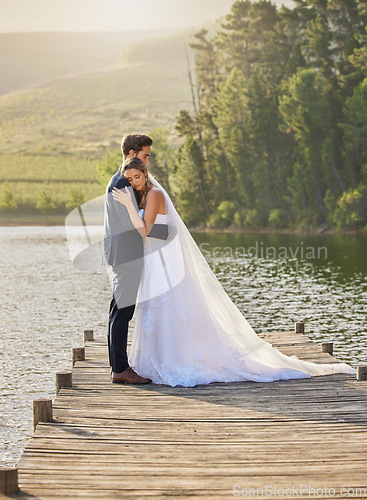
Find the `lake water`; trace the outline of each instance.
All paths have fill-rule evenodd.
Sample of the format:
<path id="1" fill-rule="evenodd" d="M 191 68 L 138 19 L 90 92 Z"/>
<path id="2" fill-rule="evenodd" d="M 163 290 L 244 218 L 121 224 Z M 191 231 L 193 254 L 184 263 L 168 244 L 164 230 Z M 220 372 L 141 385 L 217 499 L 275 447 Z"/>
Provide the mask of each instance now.
<path id="1" fill-rule="evenodd" d="M 71 348 L 83 345 L 83 329 L 94 329 L 97 337 L 106 338 L 107 314 L 111 294 L 109 281 L 105 272 L 83 272 L 73 269 L 63 227 L 0 227 L 0 262 L 2 295 L 0 313 L 0 388 L 1 392 L 0 415 L 0 465 L 13 465 L 18 461 L 26 443 L 32 434 L 32 400 L 40 398 L 55 398 L 55 372 L 71 369 Z M 247 234 L 212 234 L 196 233 L 194 237 L 221 282 L 234 302 L 257 332 L 291 330 L 295 321 L 304 321 L 307 334 L 317 342 L 333 340 L 335 356 L 355 366 L 367 361 L 367 236 Z"/>

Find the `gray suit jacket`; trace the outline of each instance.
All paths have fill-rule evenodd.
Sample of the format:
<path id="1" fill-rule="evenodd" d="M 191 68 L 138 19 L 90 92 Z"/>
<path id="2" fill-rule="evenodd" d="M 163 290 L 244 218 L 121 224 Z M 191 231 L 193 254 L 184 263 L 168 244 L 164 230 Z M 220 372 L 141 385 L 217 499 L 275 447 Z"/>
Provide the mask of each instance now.
<path id="1" fill-rule="evenodd" d="M 103 242 L 105 263 L 113 267 L 134 262 L 140 259 L 141 267 L 143 264 L 144 251 L 143 246 L 143 239 L 132 223 L 129 215 L 125 206 L 113 199 L 112 192 L 112 188 L 116 187 L 120 189 L 128 187 L 134 195 L 133 189 L 125 177 L 120 175 L 120 170 L 110 179 L 106 189 L 104 217 L 104 235 Z M 135 196 L 132 196 L 133 200 L 138 212 L 138 206 Z"/>

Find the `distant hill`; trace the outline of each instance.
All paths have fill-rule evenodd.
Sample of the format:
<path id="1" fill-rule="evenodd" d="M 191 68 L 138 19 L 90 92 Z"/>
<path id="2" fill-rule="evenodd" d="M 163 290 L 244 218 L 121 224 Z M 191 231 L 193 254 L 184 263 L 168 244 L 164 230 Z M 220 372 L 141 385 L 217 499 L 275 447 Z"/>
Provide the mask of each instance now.
<path id="1" fill-rule="evenodd" d="M 34 88 L 0 97 L 0 140 L 2 144 L 2 151 L 8 153 L 25 153 L 84 154 L 101 156 L 111 143 L 120 141 L 122 135 L 130 131 L 143 130 L 148 131 L 161 125 L 172 130 L 176 116 L 182 107 L 187 108 L 191 106 L 190 91 L 185 66 L 180 62 L 175 63 L 162 61 L 158 62 L 131 64 L 111 69 L 55 80 Z"/>
<path id="2" fill-rule="evenodd" d="M 166 32 L 151 31 L 134 35 L 140 41 L 134 43 L 132 33 L 103 33 L 89 34 L 65 33 L 0 35 L 0 47 L 7 56 L 1 58 L 2 88 L 8 92 L 0 97 L 0 137 L 3 153 L 60 154 L 70 154 L 87 155 L 100 158 L 112 143 L 118 143 L 124 133 L 137 129 L 148 131 L 158 126 L 165 126 L 172 129 L 176 115 L 181 108 L 190 106 L 190 91 L 186 73 L 186 63 L 184 49 L 187 38 L 186 32 L 167 36 Z M 4 44 L 7 39 L 9 43 L 7 51 Z M 159 37 L 150 39 L 153 33 Z"/>
<path id="3" fill-rule="evenodd" d="M 97 161 L 103 158 L 108 150 L 119 150 L 122 134 L 134 132 L 149 132 L 160 126 L 173 132 L 176 116 L 181 108 L 191 108 L 190 90 L 186 72 L 186 63 L 183 50 L 185 39 L 175 36 L 173 42 L 169 37 L 163 43 L 161 38 L 148 44 L 153 51 L 145 58 L 140 44 L 130 52 L 130 62 L 109 65 L 100 69 L 83 71 L 76 65 L 77 72 L 48 80 L 36 82 L 27 89 L 14 91 L 0 97 L 0 195 L 7 186 L 14 194 L 19 210 L 14 216 L 16 222 L 19 215 L 28 214 L 26 219 L 18 219 L 22 223 L 35 223 L 34 217 L 42 216 L 36 208 L 37 202 L 44 191 L 51 192 L 55 205 L 54 214 L 56 218 L 65 212 L 69 198 L 75 195 L 87 200 L 103 194 L 103 187 L 99 184 L 96 168 Z M 169 47 L 173 44 L 179 53 L 182 45 L 181 57 L 169 57 L 159 52 L 165 46 Z M 8 223 L 12 217 L 0 213 L 0 223 Z M 80 52 L 77 58 L 69 57 L 73 64 L 80 60 Z M 73 66 L 69 64 L 63 67 L 68 69 Z M 121 52 L 114 55 L 121 58 Z M 47 224 L 49 215 L 45 215 Z"/>
<path id="4" fill-rule="evenodd" d="M 169 35 L 174 30 L 151 30 L 147 31 L 108 33 L 28 33 L 0 34 L 0 96 L 47 80 L 104 69 L 105 67 L 119 63 L 123 52 L 132 43 Z"/>
<path id="5" fill-rule="evenodd" d="M 143 32 L 96 33 L 34 33 L 0 34 L 0 138 L 3 154 L 77 154 L 100 158 L 112 144 L 118 144 L 122 134 L 136 130 L 148 131 L 159 126 L 173 130 L 176 116 L 181 109 L 192 107 L 184 47 L 199 28 L 173 33 L 168 30 L 151 30 Z M 204 26 L 211 34 L 221 28 L 222 17 Z"/>
<path id="6" fill-rule="evenodd" d="M 68 199 L 75 190 L 87 200 L 103 193 L 103 187 L 98 183 L 96 167 L 97 161 L 103 158 L 108 150 L 118 150 L 122 134 L 134 132 L 150 132 L 157 127 L 166 128 L 171 134 L 170 140 L 178 141 L 174 131 L 176 116 L 181 109 L 191 109 L 192 104 L 184 48 L 197 28 L 185 32 L 151 31 L 130 33 L 42 33 L 0 34 L 0 143 L 0 193 L 5 182 L 14 193 L 20 212 L 34 212 L 37 200 L 45 186 L 54 193 L 57 210 L 63 214 Z M 221 18 L 205 26 L 211 33 L 220 28 Z"/>

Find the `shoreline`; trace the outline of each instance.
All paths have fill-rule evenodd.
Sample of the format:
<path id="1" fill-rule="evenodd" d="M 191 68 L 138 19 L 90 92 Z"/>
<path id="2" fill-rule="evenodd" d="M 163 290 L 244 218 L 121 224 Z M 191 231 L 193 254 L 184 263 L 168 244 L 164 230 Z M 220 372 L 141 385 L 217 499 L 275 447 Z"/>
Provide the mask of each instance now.
<path id="1" fill-rule="evenodd" d="M 238 228 L 234 227 L 224 228 L 205 228 L 201 227 L 193 228 L 189 228 L 190 232 L 201 233 L 208 233 L 243 234 L 307 234 L 330 235 L 349 235 L 354 236 L 363 235 L 367 235 L 367 231 L 353 229 L 345 230 L 339 230 L 330 227 L 326 229 L 325 227 L 321 226 L 322 227 L 308 228 L 275 228 L 265 227 L 257 228 Z"/>
<path id="2" fill-rule="evenodd" d="M 237 227 L 221 228 L 206 228 L 201 226 L 189 228 L 189 231 L 194 233 L 213 234 L 223 233 L 226 234 L 307 234 L 355 236 L 362 235 L 367 235 L 367 231 L 353 229 L 345 230 L 339 230 L 322 225 L 314 228 L 272 228 L 268 227 L 252 228 L 241 228 Z M 40 226 L 44 227 L 65 226 L 65 215 L 50 215 L 49 217 L 39 216 L 22 216 L 10 219 L 9 218 L 0 216 L 0 227 L 9 227 Z"/>
<path id="3" fill-rule="evenodd" d="M 29 226 L 64 226 L 66 217 L 65 215 L 53 215 L 47 216 L 37 215 L 30 215 L 32 216 L 23 215 L 8 217 L 0 214 L 0 226 L 6 227 Z"/>

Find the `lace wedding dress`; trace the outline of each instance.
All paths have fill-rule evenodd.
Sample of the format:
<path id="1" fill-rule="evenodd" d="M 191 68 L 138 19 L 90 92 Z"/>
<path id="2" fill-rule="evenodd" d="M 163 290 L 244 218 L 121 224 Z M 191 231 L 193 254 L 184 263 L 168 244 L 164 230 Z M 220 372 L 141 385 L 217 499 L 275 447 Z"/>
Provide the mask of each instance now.
<path id="1" fill-rule="evenodd" d="M 193 239 L 177 213 L 168 195 L 158 183 L 151 177 L 152 182 L 164 192 L 167 215 L 158 214 L 155 223 L 168 224 L 169 236 L 166 241 L 148 237 L 144 239 L 145 251 L 143 276 L 141 281 L 137 306 L 136 324 L 129 356 L 129 362 L 141 376 L 151 378 L 153 383 L 188 387 L 216 382 L 254 381 L 269 382 L 284 379 L 309 378 L 314 375 L 325 375 L 335 373 L 354 374 L 356 370 L 344 363 L 320 364 L 303 361 L 294 356 L 288 357 L 260 338 L 230 299 L 211 270 Z"/>

